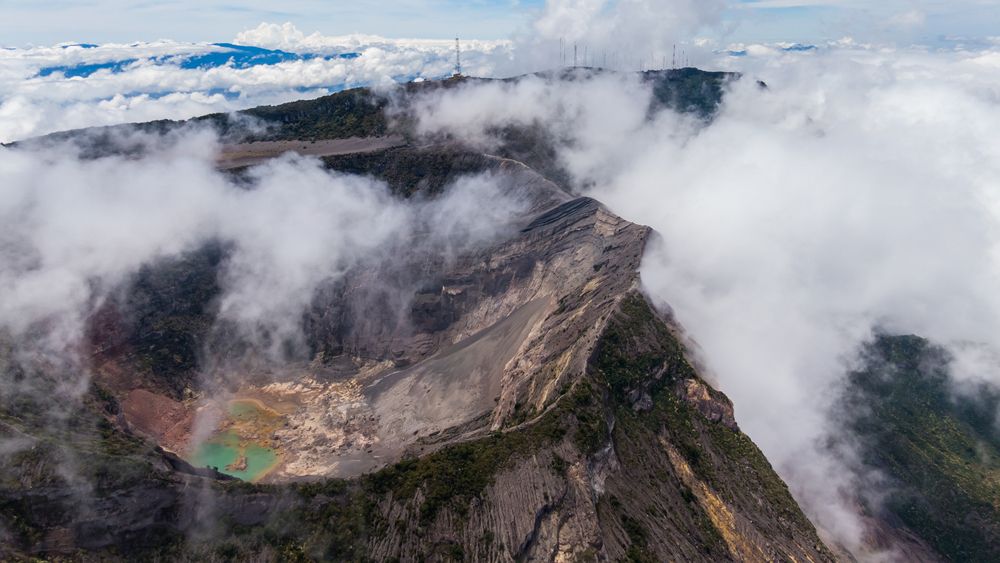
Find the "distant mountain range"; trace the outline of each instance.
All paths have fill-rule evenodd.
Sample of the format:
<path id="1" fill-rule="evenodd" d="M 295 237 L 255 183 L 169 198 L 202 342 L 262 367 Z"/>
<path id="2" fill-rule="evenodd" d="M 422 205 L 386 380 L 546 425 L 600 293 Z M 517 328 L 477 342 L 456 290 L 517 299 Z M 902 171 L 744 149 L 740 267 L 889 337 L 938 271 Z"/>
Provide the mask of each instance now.
<path id="1" fill-rule="evenodd" d="M 210 47 L 217 48 L 204 53 L 150 56 L 143 59 L 133 58 L 95 62 L 82 62 L 78 64 L 46 66 L 39 69 L 37 76 L 45 77 L 58 73 L 68 78 L 78 77 L 85 78 L 99 71 L 106 70 L 112 73 L 119 73 L 134 64 L 173 65 L 183 69 L 207 69 L 225 66 L 241 69 L 261 65 L 272 65 L 284 62 L 315 59 L 320 58 L 324 60 L 345 59 L 354 59 L 361 55 L 356 52 L 345 52 L 336 54 L 296 53 L 227 43 L 213 43 Z M 97 48 L 97 45 L 78 44 L 65 47 L 79 47 L 85 49 Z"/>

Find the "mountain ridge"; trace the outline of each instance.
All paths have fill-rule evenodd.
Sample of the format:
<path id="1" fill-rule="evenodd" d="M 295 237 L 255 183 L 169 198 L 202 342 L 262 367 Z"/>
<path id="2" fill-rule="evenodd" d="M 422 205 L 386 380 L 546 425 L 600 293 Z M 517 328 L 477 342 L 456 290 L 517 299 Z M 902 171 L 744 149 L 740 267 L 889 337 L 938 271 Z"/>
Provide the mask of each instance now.
<path id="1" fill-rule="evenodd" d="M 123 301 L 106 303 L 90 320 L 89 340 L 97 366 L 94 383 L 66 426 L 53 429 L 27 413 L 40 409 L 38 396 L 11 397 L 0 409 L 5 436 L 21 436 L 30 443 L 0 466 L 0 495 L 5 557 L 57 556 L 75 559 L 286 560 L 653 560 L 830 561 L 834 558 L 764 456 L 736 426 L 731 402 L 700 378 L 677 324 L 654 309 L 639 287 L 638 268 L 652 230 L 623 220 L 594 199 L 575 197 L 530 164 L 546 160 L 547 144 L 515 130 L 513 146 L 494 157 L 454 144 L 394 147 L 366 154 L 323 157 L 324 167 L 384 178 L 395 196 L 406 200 L 433 197 L 463 175 L 487 171 L 528 203 L 506 236 L 445 263 L 431 252 L 411 251 L 363 264 L 318 291 L 303 320 L 312 362 L 255 375 L 255 363 L 214 319 L 217 270 L 228 252 L 222 243 L 144 269 L 122 289 Z M 192 468 L 159 448 L 211 390 L 232 388 L 269 401 L 287 423 L 268 438 L 287 459 L 260 484 L 223 480 L 217 472 Z M 388 295 L 376 280 L 396 280 L 407 303 L 405 324 L 397 325 Z M 205 357 L 229 358 L 247 374 L 234 380 L 224 370 L 204 380 Z M 14 354 L 0 354 L 7 368 L 55 378 L 52 368 L 21 364 Z M 83 489 L 59 474 L 65 456 L 76 458 Z M 175 415 L 141 416 L 154 403 Z M 709 74 L 704 92 L 718 92 L 719 78 Z M 288 386 L 306 381 L 307 389 L 283 396 Z M 344 407 L 345 417 L 321 417 Z"/>

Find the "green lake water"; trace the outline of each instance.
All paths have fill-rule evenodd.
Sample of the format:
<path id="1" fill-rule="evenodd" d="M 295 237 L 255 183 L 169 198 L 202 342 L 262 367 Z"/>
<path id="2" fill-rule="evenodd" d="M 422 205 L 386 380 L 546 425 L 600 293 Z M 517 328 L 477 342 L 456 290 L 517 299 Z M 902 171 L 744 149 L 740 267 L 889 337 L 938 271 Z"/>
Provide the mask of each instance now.
<path id="1" fill-rule="evenodd" d="M 253 481 L 265 474 L 278 460 L 276 451 L 251 441 L 245 442 L 241 447 L 239 435 L 231 429 L 212 436 L 198 447 L 188 461 L 196 467 L 210 466 L 225 474 L 247 481 Z M 234 401 L 229 406 L 229 414 L 235 420 L 253 418 L 263 414 L 254 403 L 245 401 Z M 247 465 L 246 470 L 236 471 L 227 469 L 227 466 L 236 462 L 241 454 L 246 457 Z"/>
<path id="2" fill-rule="evenodd" d="M 200 445 L 195 452 L 190 461 L 194 466 L 201 467 L 209 466 L 214 467 L 222 473 L 247 481 L 253 481 L 262 475 L 277 462 L 277 454 L 272 450 L 251 442 L 247 444 L 245 448 L 240 448 L 239 437 L 231 431 L 226 431 L 211 438 Z M 225 468 L 238 460 L 241 450 L 247 461 L 247 468 L 242 471 L 233 471 Z"/>

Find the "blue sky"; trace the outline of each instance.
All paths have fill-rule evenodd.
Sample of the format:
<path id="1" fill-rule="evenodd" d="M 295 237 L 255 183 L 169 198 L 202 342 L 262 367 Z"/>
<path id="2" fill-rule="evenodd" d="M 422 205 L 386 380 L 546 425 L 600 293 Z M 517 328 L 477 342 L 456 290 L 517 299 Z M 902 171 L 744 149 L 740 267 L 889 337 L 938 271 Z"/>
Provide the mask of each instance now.
<path id="1" fill-rule="evenodd" d="M 166 38 L 184 41 L 217 41 L 231 38 L 240 31 L 254 27 L 262 22 L 290 22 L 306 32 L 319 31 L 326 35 L 361 33 L 395 37 L 445 38 L 457 35 L 487 39 L 504 38 L 527 24 L 543 2 L 539 0 L 391 0 L 387 1 L 369 0 L 285 0 L 281 2 L 257 0 L 239 2 L 232 0 L 0 0 L 0 44 L 14 46 L 52 44 L 65 41 L 122 42 Z"/>
<path id="2" fill-rule="evenodd" d="M 307 33 L 318 31 L 326 35 L 364 33 L 395 37 L 443 38 L 458 35 L 487 39 L 504 38 L 527 27 L 544 4 L 544 0 L 348 0 L 286 0 L 282 2 L 255 0 L 239 2 L 227 0 L 0 0 L 0 44 L 9 46 L 42 45 L 68 41 L 123 42 L 166 38 L 187 41 L 221 41 L 262 22 L 290 22 Z M 878 42 L 940 44 L 943 38 L 980 39 L 1000 35 L 1000 0 L 734 0 L 726 12 L 723 24 L 704 33 L 724 41 L 745 42 L 791 41 L 820 42 L 850 35 L 860 40 Z"/>

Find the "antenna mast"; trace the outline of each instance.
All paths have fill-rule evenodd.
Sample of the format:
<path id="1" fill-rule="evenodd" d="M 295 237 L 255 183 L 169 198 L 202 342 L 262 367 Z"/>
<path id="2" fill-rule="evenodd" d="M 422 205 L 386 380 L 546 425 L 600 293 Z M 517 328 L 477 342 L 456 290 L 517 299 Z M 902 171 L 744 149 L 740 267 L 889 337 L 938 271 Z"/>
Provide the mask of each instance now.
<path id="1" fill-rule="evenodd" d="M 456 37 L 455 44 L 455 72 L 454 76 L 458 77 L 462 76 L 461 60 L 460 55 L 460 44 L 459 39 L 460 38 Z"/>

